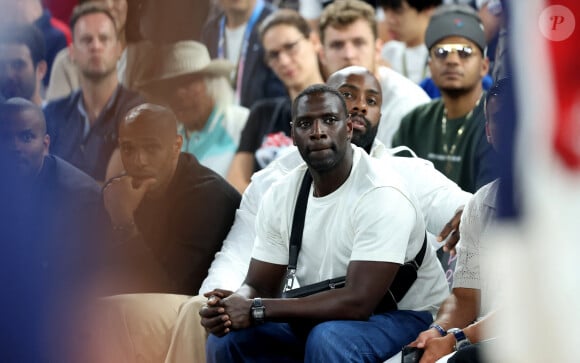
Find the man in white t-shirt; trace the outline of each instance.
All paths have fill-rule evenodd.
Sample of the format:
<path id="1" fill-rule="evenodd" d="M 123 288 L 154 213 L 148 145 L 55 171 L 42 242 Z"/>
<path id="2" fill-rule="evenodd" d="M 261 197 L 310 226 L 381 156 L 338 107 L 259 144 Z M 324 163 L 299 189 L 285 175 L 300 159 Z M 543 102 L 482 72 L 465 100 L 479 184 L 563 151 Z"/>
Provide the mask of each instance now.
<path id="1" fill-rule="evenodd" d="M 360 361 L 385 359 L 396 353 L 414 331 L 430 324 L 432 310 L 447 294 L 446 282 L 433 250 L 427 247 L 416 279 L 398 305 L 398 310 L 376 310 L 391 285 L 401 264 L 414 259 L 424 245 L 425 226 L 422 214 L 414 197 L 406 189 L 401 178 L 393 170 L 351 143 L 353 123 L 341 93 L 327 86 L 317 85 L 306 88 L 294 101 L 292 133 L 294 142 L 305 162 L 269 189 L 263 199 L 256 221 L 256 237 L 252 259 L 245 281 L 236 292 L 217 289 L 210 292 L 209 304 L 201 310 L 202 324 L 211 333 L 207 343 L 207 362 L 244 362 L 254 359 L 276 361 L 280 359 L 310 362 L 331 361 Z M 289 256 L 289 239 L 298 189 L 306 172 L 313 180 L 308 193 L 302 245 L 298 255 L 296 279 L 303 286 L 346 275 L 346 285 L 342 288 L 317 293 L 302 298 L 280 299 L 281 287 L 285 279 Z M 303 331 L 303 324 L 320 323 Z"/>
<path id="2" fill-rule="evenodd" d="M 369 155 L 391 165 L 405 180 L 407 186 L 419 202 L 428 231 L 437 234 L 459 206 L 465 204 L 472 194 L 465 192 L 435 169 L 431 163 L 423 159 L 391 156 L 392 152 L 372 137 L 380 121 L 382 100 L 381 89 L 375 77 L 363 67 L 352 66 L 343 69 L 329 77 L 328 84 L 343 94 L 354 123 L 365 124 L 354 127 L 352 143 L 370 151 Z M 181 295 L 157 294 L 138 294 L 118 297 L 121 315 L 119 319 L 128 322 L 126 339 L 119 339 L 119 346 L 128 346 L 143 357 L 158 357 L 161 362 L 166 353 L 165 362 L 204 362 L 206 333 L 199 321 L 199 309 L 208 299 L 202 295 L 192 297 Z M 250 184 L 244 194 L 233 225 L 224 241 L 222 249 L 217 253 L 200 290 L 200 295 L 219 287 L 229 290 L 236 290 L 243 281 L 249 266 L 255 237 L 254 225 L 259 206 L 265 193 L 275 181 L 284 179 L 288 173 L 304 161 L 293 146 L 288 153 L 275 160 L 267 167 L 254 175 Z M 142 331 L 150 332 L 144 337 Z"/>
<path id="3" fill-rule="evenodd" d="M 383 98 L 381 123 L 378 130 L 377 138 L 390 148 L 393 136 L 398 129 L 402 118 L 416 107 L 430 101 L 428 95 L 416 84 L 391 69 L 377 64 L 381 42 L 377 37 L 376 22 L 374 9 L 369 5 L 359 0 L 346 0 L 335 2 L 327 6 L 323 11 L 320 21 L 320 35 L 322 43 L 322 47 L 320 56 L 326 75 L 333 73 L 347 66 L 354 65 L 362 66 L 373 72 L 381 84 Z"/>
<path id="4" fill-rule="evenodd" d="M 430 76 L 428 65 L 428 50 L 424 43 L 425 33 L 429 20 L 434 9 L 442 3 L 442 0 L 382 0 L 381 5 L 385 13 L 390 34 L 393 39 L 385 44 L 382 49 L 381 56 L 388 61 L 392 68 L 396 71 L 418 84 L 425 78 Z"/>

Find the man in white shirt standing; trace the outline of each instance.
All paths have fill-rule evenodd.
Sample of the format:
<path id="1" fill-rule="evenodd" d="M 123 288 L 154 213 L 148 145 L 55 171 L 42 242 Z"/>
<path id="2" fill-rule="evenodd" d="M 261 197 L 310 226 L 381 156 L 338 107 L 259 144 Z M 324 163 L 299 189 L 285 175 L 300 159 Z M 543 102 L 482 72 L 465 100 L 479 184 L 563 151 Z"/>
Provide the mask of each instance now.
<path id="1" fill-rule="evenodd" d="M 382 117 L 378 132 L 377 137 L 385 146 L 390 147 L 393 136 L 398 129 L 402 118 L 415 107 L 429 102 L 430 98 L 419 86 L 391 69 L 377 64 L 381 43 L 377 36 L 377 29 L 374 8 L 360 0 L 340 0 L 328 5 L 324 10 L 320 19 L 320 35 L 322 43 L 320 58 L 327 75 L 347 66 L 354 65 L 362 66 L 374 73 L 381 85 L 383 96 Z"/>

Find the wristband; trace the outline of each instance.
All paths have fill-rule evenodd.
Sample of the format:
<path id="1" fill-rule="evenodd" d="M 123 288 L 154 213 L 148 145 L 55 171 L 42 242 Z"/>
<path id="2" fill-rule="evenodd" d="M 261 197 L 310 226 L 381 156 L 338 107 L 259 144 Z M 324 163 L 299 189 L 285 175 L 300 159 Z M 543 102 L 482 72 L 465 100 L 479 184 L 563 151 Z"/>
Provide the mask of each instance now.
<path id="1" fill-rule="evenodd" d="M 440 325 L 434 323 L 432 324 L 431 324 L 429 328 L 435 328 L 443 338 L 445 336 L 447 335 L 447 331 L 443 329 Z"/>

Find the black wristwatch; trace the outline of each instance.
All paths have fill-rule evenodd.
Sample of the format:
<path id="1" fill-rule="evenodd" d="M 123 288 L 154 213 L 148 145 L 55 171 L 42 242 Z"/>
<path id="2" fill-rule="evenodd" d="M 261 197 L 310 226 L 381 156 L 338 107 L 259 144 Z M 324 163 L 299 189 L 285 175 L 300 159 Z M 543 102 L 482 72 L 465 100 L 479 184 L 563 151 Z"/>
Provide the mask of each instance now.
<path id="1" fill-rule="evenodd" d="M 452 328 L 447 331 L 447 333 L 452 334 L 453 334 L 456 340 L 455 346 L 455 350 L 457 351 L 469 345 L 471 345 L 471 343 L 465 334 L 462 329 L 456 328 Z"/>
<path id="2" fill-rule="evenodd" d="M 251 311 L 250 311 L 252 319 L 255 324 L 260 324 L 264 323 L 265 319 L 265 307 L 263 306 L 261 298 L 258 297 L 253 299 L 253 302 L 251 307 Z"/>

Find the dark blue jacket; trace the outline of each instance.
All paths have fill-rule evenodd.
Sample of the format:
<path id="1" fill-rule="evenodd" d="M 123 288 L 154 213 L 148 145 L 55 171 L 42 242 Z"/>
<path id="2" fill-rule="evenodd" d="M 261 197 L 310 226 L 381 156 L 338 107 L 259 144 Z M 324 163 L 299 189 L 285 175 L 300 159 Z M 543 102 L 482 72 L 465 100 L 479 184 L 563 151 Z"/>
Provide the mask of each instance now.
<path id="1" fill-rule="evenodd" d="M 74 321 L 64 321 L 75 314 L 69 313 L 80 306 L 78 297 L 82 297 L 84 289 L 91 287 L 92 275 L 98 265 L 101 246 L 104 242 L 100 234 L 108 227 L 99 186 L 92 178 L 58 157 L 50 155 L 45 158 L 43 167 L 34 182 L 20 180 L 3 167 L 0 182 L 0 282 L 3 291 L 0 303 L 0 310 L 8 313 L 4 314 L 0 334 L 3 344 L 0 354 L 0 362 L 32 362 L 51 361 L 50 354 L 56 346 L 70 346 L 70 334 L 52 334 L 46 328 L 47 320 L 58 315 L 60 324 L 67 326 Z"/>
<path id="2" fill-rule="evenodd" d="M 104 181 L 107 166 L 111 156 L 117 145 L 117 130 L 119 123 L 125 116 L 128 110 L 144 102 L 139 95 L 119 85 L 117 90 L 112 99 L 101 113 L 85 140 L 84 135 L 85 122 L 78 106 L 82 96 L 82 91 L 78 90 L 63 98 L 50 102 L 45 106 L 44 111 L 47 124 L 47 130 L 50 136 L 50 152 L 64 159 L 99 181 Z"/>

